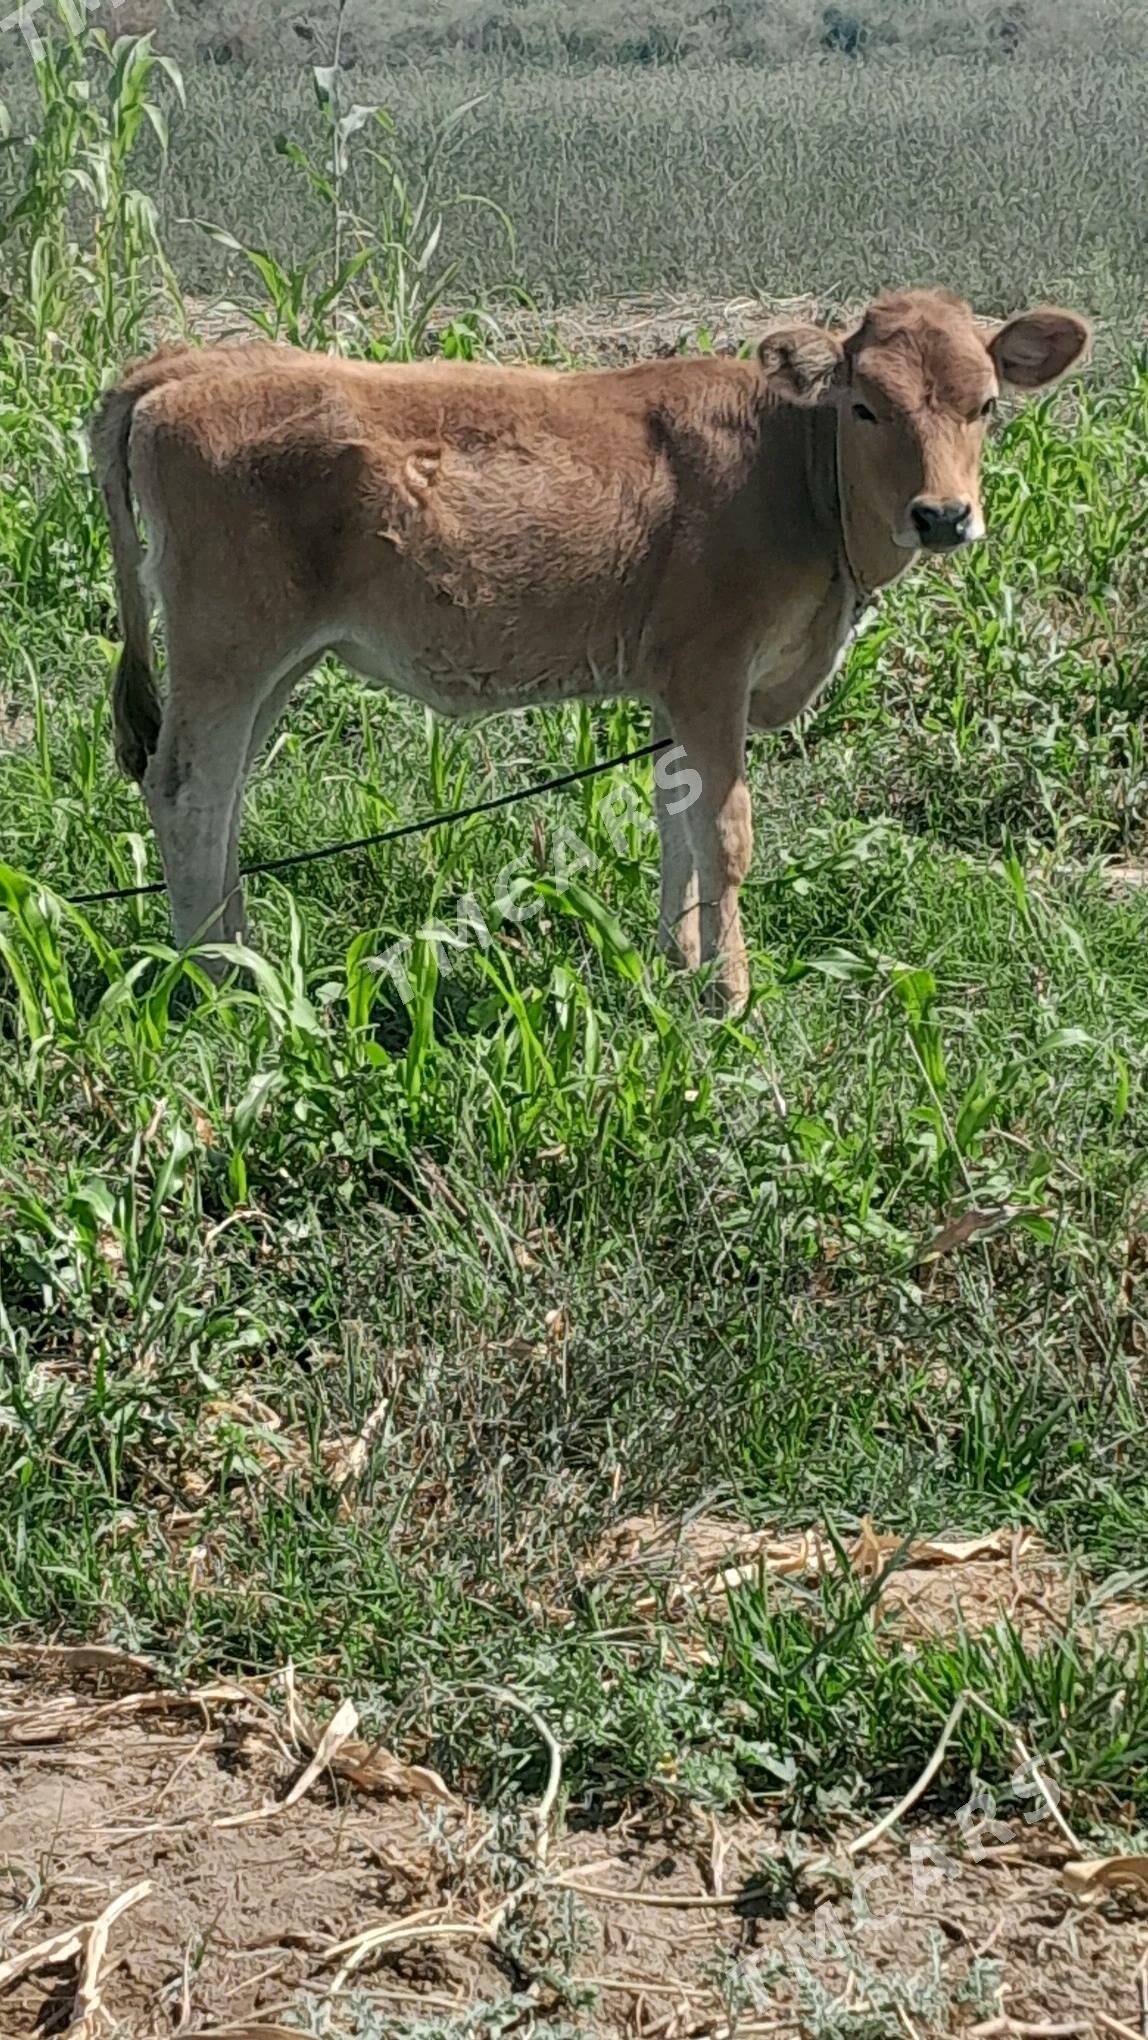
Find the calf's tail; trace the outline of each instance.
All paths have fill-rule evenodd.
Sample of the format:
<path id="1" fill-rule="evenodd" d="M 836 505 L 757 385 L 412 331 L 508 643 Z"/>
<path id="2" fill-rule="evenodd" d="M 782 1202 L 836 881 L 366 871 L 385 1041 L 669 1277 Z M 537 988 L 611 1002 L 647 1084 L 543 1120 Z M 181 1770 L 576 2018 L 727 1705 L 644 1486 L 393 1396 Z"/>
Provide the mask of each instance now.
<path id="1" fill-rule="evenodd" d="M 149 607 L 142 577 L 143 553 L 132 503 L 129 455 L 134 409 L 147 386 L 131 380 L 107 392 L 89 429 L 96 471 L 108 519 L 123 644 L 113 683 L 112 700 L 116 756 L 121 769 L 130 778 L 141 782 L 158 740 L 163 712 L 157 691 L 149 621 Z"/>

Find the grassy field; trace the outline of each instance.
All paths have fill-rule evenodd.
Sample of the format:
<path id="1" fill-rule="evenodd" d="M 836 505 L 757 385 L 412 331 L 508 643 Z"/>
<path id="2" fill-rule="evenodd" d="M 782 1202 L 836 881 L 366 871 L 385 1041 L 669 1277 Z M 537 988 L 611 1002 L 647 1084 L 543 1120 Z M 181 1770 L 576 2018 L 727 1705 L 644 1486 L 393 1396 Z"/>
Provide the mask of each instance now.
<path id="1" fill-rule="evenodd" d="M 1135 60 L 1145 54 L 1145 21 L 1135 0 L 966 0 L 956 9 L 939 0 L 757 0 L 651 0 L 640 8 L 618 0 L 437 0 L 327 0 L 289 8 L 268 0 L 96 0 L 94 11 L 106 28 L 162 30 L 165 44 L 185 62 L 250 73 L 330 62 L 337 42 L 348 65 L 358 73 L 384 68 L 409 74 L 431 68 L 469 72 L 477 60 L 496 62 L 506 71 L 615 67 L 646 73 L 665 68 L 698 69 L 718 61 L 766 67 L 818 53 L 854 59 L 889 50 L 921 60 L 962 54 L 1008 61 L 1020 54 L 1083 53 L 1103 45 Z"/>
<path id="2" fill-rule="evenodd" d="M 1006 55 L 948 36 L 925 6 L 903 13 L 904 33 L 919 16 L 937 33 L 920 46 L 909 39 L 854 62 L 795 37 L 760 61 L 730 61 L 724 39 L 707 61 L 654 65 L 518 62 L 461 50 L 452 62 L 361 61 L 349 78 L 350 97 L 390 108 L 407 180 L 418 184 L 432 158 L 435 201 L 469 195 L 450 223 L 458 293 L 468 299 L 514 285 L 554 305 L 636 292 L 800 296 L 853 304 L 891 279 L 948 282 L 985 309 L 1006 314 L 1029 295 L 1078 297 L 1102 318 L 1141 335 L 1148 212 L 1140 141 L 1148 125 L 1148 37 L 1142 12 L 1033 7 L 1025 37 Z M 212 222 L 295 263 L 325 237 L 324 201 L 275 144 L 308 131 L 315 115 L 309 71 L 268 61 L 223 68 L 194 59 L 194 38 L 186 68 L 188 108 L 171 107 L 173 146 L 165 167 L 154 145 L 138 174 L 160 207 L 165 239 L 186 286 L 208 292 L 235 282 L 239 266 L 197 223 Z M 392 165 L 358 146 L 348 167 L 348 196 L 375 221 L 387 207 Z M 7 80 L 17 132 L 32 119 L 27 55 L 13 37 Z M 375 17 L 352 7 L 347 35 L 363 32 Z"/>
<path id="3" fill-rule="evenodd" d="M 98 92 L 76 103 L 60 58 L 27 199 L 6 240 L 7 328 L 0 340 L 0 815 L 0 1479 L 0 1621 L 10 1640 L 96 1638 L 153 1658 L 173 1681 L 269 1676 L 290 1660 L 308 1693 L 354 1692 L 369 1730 L 511 1824 L 547 1774 L 532 1707 L 562 1743 L 562 1806 L 583 1824 L 631 1803 L 756 1814 L 814 1839 L 872 1816 L 912 1782 L 967 1686 L 1004 1720 L 967 1710 L 925 1806 L 937 1818 L 1016 1772 L 1015 1729 L 1045 1761 L 1078 1833 L 1123 1848 L 1148 1826 L 1148 1667 L 1140 1625 L 1106 1627 L 1097 1597 L 1136 1602 L 1148 1567 L 1146 1043 L 1148 1039 L 1148 652 L 1148 370 L 1125 345 L 1099 374 L 1005 422 L 990 453 L 988 544 L 892 593 L 828 699 L 794 731 L 754 749 L 758 857 L 745 902 L 756 994 L 743 1023 L 720 1024 L 654 960 L 657 846 L 647 812 L 612 823 L 607 783 L 254 888 L 261 959 L 220 990 L 170 954 L 160 902 L 76 911 L 68 895 L 153 874 L 144 808 L 112 768 L 107 696 L 114 635 L 108 561 L 79 428 L 102 380 L 140 343 L 165 287 L 150 214 L 133 194 L 132 147 L 165 81 L 139 57 L 119 63 L 114 119 L 100 115 L 107 66 L 89 54 Z M 845 294 L 944 245 L 933 269 L 1003 298 L 1073 273 L 1078 303 L 1101 301 L 1103 261 L 1129 278 L 1146 185 L 1125 141 L 1090 115 L 1091 159 L 1061 74 L 1054 145 L 1087 192 L 1086 215 L 961 264 L 978 202 L 950 161 L 916 240 L 839 231 L 840 271 L 802 269 L 803 212 L 782 215 L 750 187 L 705 211 L 704 182 L 661 153 L 676 219 L 644 178 L 676 80 L 563 90 L 566 133 L 599 96 L 601 161 L 622 131 L 633 153 L 597 187 L 570 167 L 561 288 L 654 277 L 729 278 L 753 205 L 772 231 L 760 277 Z M 871 1585 L 840 1574 L 781 1595 L 753 1568 L 687 1651 L 664 1593 L 652 1613 L 586 1557 L 622 1520 L 657 1509 L 855 1539 L 865 1516 L 896 1538 L 1032 1527 L 1065 1562 L 1066 1602 L 1033 1636 L 1014 1618 L 912 1638 L 873 1629 Z M 252 789 L 246 860 L 381 828 L 643 742 L 636 708 L 448 729 L 327 669 L 307 687 Z M 568 1952 L 530 1963 L 536 2033 L 574 2031 Z M 195 205 L 250 230 L 260 188 L 220 152 Z M 800 2031 L 855 2040 L 905 2032 L 908 1996 L 864 2016 L 807 2007 Z M 722 74 L 708 80 L 748 166 L 771 110 Z M 489 909 L 509 875 L 521 910 L 483 945 L 455 941 L 462 899 Z M 864 79 L 826 113 L 881 156 Z M 527 160 L 505 172 L 535 223 L 561 190 Z M 376 960 L 407 936 L 408 1004 Z M 997 78 L 996 128 L 1026 90 L 1019 68 Z M 825 214 L 860 205 L 861 176 L 826 187 Z M 927 119 L 959 127 L 957 84 L 946 82 Z M 648 207 L 632 242 L 617 194 L 628 183 Z M 594 216 L 619 223 L 614 249 L 591 246 Z M 483 177 L 499 141 L 491 128 L 466 174 Z M 170 199 L 195 174 L 178 155 L 163 182 Z M 505 2032 L 495 2015 L 435 2032 Z M 1102 2002 L 1134 2017 L 1124 1978 Z M 1121 85 L 1132 127 L 1142 75 Z M 333 2022 L 330 2034 L 408 2030 Z"/>
<path id="4" fill-rule="evenodd" d="M 453 108 L 486 94 L 455 130 L 434 175 L 437 190 L 484 194 L 513 222 L 513 240 L 489 208 L 467 207 L 451 238 L 465 294 L 517 281 L 543 300 L 560 303 L 636 291 L 795 296 L 809 291 L 855 303 L 895 276 L 944 280 L 987 308 L 1007 312 L 1031 294 L 1079 294 L 1100 315 L 1141 326 L 1148 208 L 1138 140 L 1148 126 L 1148 68 L 1103 52 L 1008 64 L 871 62 L 859 67 L 810 58 L 769 70 L 728 66 L 692 71 L 497 74 L 354 77 L 355 97 L 383 99 L 398 118 L 403 159 L 417 171 Z M 176 144 L 166 176 L 154 180 L 182 273 L 208 289 L 229 276 L 218 250 L 181 220 L 208 218 L 296 258 L 322 234 L 321 212 L 273 148 L 275 134 L 307 127 L 310 82 L 292 75 L 243 80 L 197 70 L 191 77 L 186 147 Z M 360 209 L 370 217 L 383 202 L 384 182 L 365 160 L 351 178 Z"/>

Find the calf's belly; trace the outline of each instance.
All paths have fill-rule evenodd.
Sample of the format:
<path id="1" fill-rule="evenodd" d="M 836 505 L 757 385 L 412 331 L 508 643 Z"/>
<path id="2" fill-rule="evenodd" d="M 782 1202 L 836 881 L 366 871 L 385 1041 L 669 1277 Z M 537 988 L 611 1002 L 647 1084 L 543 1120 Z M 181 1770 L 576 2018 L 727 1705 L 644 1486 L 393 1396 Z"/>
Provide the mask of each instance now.
<path id="1" fill-rule="evenodd" d="M 637 665 L 623 640 L 585 626 L 573 633 L 484 619 L 467 619 L 450 631 L 351 628 L 341 632 L 332 649 L 370 686 L 387 687 L 424 702 L 440 714 L 458 717 L 643 693 Z"/>

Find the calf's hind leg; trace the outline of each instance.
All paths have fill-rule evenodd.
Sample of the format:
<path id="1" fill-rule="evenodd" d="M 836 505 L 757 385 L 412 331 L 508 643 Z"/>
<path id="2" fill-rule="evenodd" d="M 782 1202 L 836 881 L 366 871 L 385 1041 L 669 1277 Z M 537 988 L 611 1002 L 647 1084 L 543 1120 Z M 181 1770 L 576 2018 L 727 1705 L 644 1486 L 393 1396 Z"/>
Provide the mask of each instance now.
<path id="1" fill-rule="evenodd" d="M 258 705 L 258 693 L 220 686 L 218 663 L 169 644 L 168 688 L 158 743 L 142 784 L 164 867 L 176 945 L 181 949 L 228 940 L 230 914 L 227 900 L 232 837 Z M 207 966 L 213 975 L 222 975 L 222 964 L 213 959 Z"/>
<path id="2" fill-rule="evenodd" d="M 276 676 L 271 686 L 265 690 L 255 714 L 241 772 L 232 805 L 225 874 L 224 924 L 226 941 L 237 942 L 246 940 L 246 921 L 243 890 L 239 874 L 238 849 L 245 791 L 249 779 L 296 686 L 316 663 L 311 656 Z"/>

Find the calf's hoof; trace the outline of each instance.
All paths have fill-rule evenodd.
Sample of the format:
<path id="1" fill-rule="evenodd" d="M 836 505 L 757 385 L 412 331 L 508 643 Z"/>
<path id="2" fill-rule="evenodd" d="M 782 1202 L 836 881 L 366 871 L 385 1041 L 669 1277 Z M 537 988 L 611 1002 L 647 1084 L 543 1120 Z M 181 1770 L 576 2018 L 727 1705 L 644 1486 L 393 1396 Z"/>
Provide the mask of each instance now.
<path id="1" fill-rule="evenodd" d="M 716 1017 L 735 1018 L 744 1011 L 749 1002 L 751 988 L 747 959 L 743 956 L 720 960 L 706 986 L 705 1004 L 708 1011 Z"/>
<path id="2" fill-rule="evenodd" d="M 683 920 L 670 928 L 664 925 L 659 929 L 658 948 L 671 969 L 693 972 L 700 966 L 700 940 L 696 925 L 692 931 Z"/>

